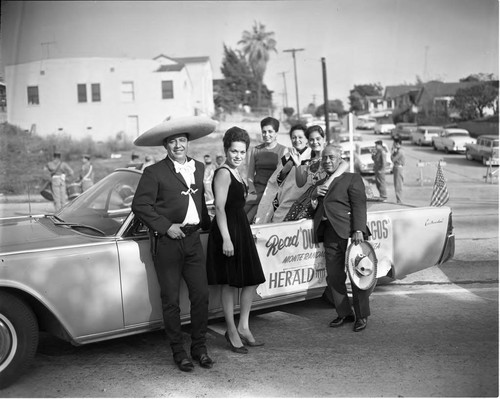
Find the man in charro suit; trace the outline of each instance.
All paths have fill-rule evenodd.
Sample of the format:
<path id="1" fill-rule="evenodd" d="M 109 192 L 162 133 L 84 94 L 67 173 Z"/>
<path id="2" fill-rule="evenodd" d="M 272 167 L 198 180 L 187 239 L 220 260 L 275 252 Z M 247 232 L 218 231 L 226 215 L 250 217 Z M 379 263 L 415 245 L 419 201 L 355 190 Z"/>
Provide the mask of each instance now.
<path id="1" fill-rule="evenodd" d="M 322 152 L 322 165 L 328 176 L 324 179 L 318 181 L 312 195 L 312 202 L 316 209 L 314 217 L 314 236 L 315 242 L 324 242 L 328 287 L 331 291 L 338 316 L 330 323 L 330 327 L 339 327 L 345 323 L 355 321 L 354 328 L 356 332 L 363 330 L 367 324 L 367 319 L 370 314 L 369 301 L 370 290 L 361 290 L 351 281 L 353 300 L 354 314 L 347 294 L 345 264 L 345 258 L 349 237 L 356 245 L 366 239 L 371 234 L 367 226 L 367 212 L 365 186 L 360 175 L 356 173 L 344 173 L 338 177 L 328 186 L 324 184 L 329 175 L 333 174 L 342 160 L 342 148 L 332 145 L 327 145 Z"/>
<path id="2" fill-rule="evenodd" d="M 181 371 L 191 371 L 194 367 L 184 348 L 180 317 L 179 297 L 181 278 L 185 279 L 191 304 L 191 357 L 204 368 L 212 368 L 213 362 L 206 351 L 206 334 L 208 318 L 208 287 L 205 266 L 205 260 L 199 230 L 209 228 L 210 220 L 205 202 L 203 181 L 204 167 L 202 163 L 187 156 L 189 142 L 213 132 L 217 122 L 205 117 L 186 117 L 166 121 L 143 134 L 135 140 L 135 144 L 141 146 L 150 146 L 163 145 L 167 151 L 166 158 L 146 168 L 139 182 L 132 204 L 132 211 L 150 228 L 154 264 L 160 287 L 165 331 L 171 347 L 175 362 Z"/>

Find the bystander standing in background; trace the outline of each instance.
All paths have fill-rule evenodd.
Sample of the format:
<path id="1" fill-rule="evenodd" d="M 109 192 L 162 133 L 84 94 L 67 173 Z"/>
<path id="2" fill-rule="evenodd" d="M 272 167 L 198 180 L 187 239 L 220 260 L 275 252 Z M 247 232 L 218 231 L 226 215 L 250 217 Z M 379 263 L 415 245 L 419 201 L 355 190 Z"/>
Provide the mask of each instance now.
<path id="1" fill-rule="evenodd" d="M 387 198 L 387 194 L 385 174 L 386 174 L 386 153 L 382 140 L 378 140 L 374 142 L 376 146 L 374 153 L 372 154 L 372 158 L 374 162 L 374 168 L 375 181 L 377 189 L 380 197 L 384 202 Z"/>
<path id="2" fill-rule="evenodd" d="M 66 189 L 66 179 L 73 176 L 73 171 L 69 165 L 61 160 L 61 152 L 54 152 L 53 156 L 53 160 L 48 162 L 44 167 L 44 177 L 51 181 L 52 187 L 53 199 L 55 211 L 57 211 L 63 207 L 66 203 L 68 201 Z"/>
<path id="3" fill-rule="evenodd" d="M 80 173 L 80 180 L 82 191 L 83 192 L 90 188 L 94 183 L 94 173 L 93 166 L 90 161 L 90 155 L 86 154 L 82 154 L 82 160 L 83 164 Z"/>
<path id="4" fill-rule="evenodd" d="M 224 156 L 220 155 L 217 155 L 216 158 L 216 168 L 218 168 L 224 164 L 225 160 Z"/>
<path id="5" fill-rule="evenodd" d="M 155 158 L 150 155 L 149 154 L 145 156 L 144 160 L 145 160 L 141 167 L 142 172 L 146 167 L 147 167 L 154 164 L 155 162 Z"/>
<path id="6" fill-rule="evenodd" d="M 207 153 L 204 157 L 204 164 L 205 166 L 203 182 L 205 190 L 205 200 L 207 204 L 212 204 L 214 201 L 214 196 L 212 188 L 212 182 L 216 168 L 216 166 L 212 162 L 212 157 Z"/>
<path id="7" fill-rule="evenodd" d="M 391 155 L 391 159 L 393 163 L 393 173 L 394 185 L 396 196 L 397 203 L 402 203 L 403 193 L 404 176 L 404 172 L 405 158 L 404 153 L 401 147 L 402 143 L 400 138 L 395 138 L 393 144 Z"/>

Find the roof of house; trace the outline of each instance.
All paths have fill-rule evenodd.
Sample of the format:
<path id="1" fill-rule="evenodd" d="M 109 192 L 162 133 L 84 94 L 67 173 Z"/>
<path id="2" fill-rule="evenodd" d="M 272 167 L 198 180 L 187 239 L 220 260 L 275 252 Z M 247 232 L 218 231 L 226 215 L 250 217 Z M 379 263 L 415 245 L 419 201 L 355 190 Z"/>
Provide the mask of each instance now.
<path id="1" fill-rule="evenodd" d="M 190 63 L 198 63 L 207 62 L 209 61 L 209 57 L 207 56 L 199 56 L 197 57 L 184 57 L 176 58 L 178 57 L 171 58 L 174 60 L 185 64 Z"/>
<path id="2" fill-rule="evenodd" d="M 400 96 L 413 90 L 418 90 L 419 88 L 418 86 L 412 85 L 398 85 L 394 86 L 386 86 L 385 92 L 384 94 L 384 98 L 395 98 Z"/>
<path id="3" fill-rule="evenodd" d="M 423 88 L 432 98 L 439 97 L 445 97 L 454 96 L 458 90 L 475 86 L 485 82 L 454 82 L 448 83 L 437 81 L 431 81 L 424 84 Z"/>

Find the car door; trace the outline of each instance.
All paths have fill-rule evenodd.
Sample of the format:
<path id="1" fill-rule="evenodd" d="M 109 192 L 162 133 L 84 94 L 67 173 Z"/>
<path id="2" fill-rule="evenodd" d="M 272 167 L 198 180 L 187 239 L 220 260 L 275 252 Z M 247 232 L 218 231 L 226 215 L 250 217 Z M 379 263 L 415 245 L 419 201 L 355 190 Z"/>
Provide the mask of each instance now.
<path id="1" fill-rule="evenodd" d="M 151 253 L 151 245 L 147 228 L 131 213 L 125 224 L 122 239 L 118 241 L 118 246 L 122 287 L 124 324 L 126 328 L 157 328 L 163 324 L 160 290 Z M 188 321 L 190 312 L 190 305 L 187 288 L 183 279 L 181 285 L 180 298 L 181 320 Z M 220 291 L 217 286 L 209 286 L 209 311 L 214 314 L 220 313 Z M 205 251 L 208 234 L 200 234 Z"/>

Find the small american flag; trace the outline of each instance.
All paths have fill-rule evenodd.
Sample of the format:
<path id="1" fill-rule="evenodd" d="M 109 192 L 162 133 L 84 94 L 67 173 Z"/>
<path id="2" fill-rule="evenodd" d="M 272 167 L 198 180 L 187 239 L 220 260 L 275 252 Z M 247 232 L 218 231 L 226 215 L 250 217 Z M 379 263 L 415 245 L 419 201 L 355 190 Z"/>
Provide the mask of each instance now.
<path id="1" fill-rule="evenodd" d="M 443 173 L 442 168 L 440 163 L 438 163 L 436 178 L 434 183 L 432 196 L 430 206 L 438 206 L 436 207 L 442 206 L 447 203 L 449 199 L 449 195 L 445 179 Z"/>

